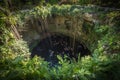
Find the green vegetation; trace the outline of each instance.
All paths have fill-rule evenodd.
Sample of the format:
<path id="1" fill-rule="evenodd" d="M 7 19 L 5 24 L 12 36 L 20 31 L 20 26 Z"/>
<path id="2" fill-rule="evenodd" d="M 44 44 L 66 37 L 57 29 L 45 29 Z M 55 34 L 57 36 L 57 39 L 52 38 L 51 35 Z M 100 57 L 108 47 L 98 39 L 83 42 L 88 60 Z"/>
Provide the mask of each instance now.
<path id="1" fill-rule="evenodd" d="M 44 6 L 48 4 L 50 5 L 54 5 L 59 4 L 59 5 L 64 4 L 68 4 L 75 5 L 73 4 L 77 5 L 75 4 L 80 5 L 99 5 L 104 7 L 119 8 L 120 6 L 120 1 L 118 0 L 112 1 L 114 0 L 108 0 L 110 1 L 104 0 L 1 0 L 0 3 L 0 4 L 2 7 L 6 7 L 12 11 L 23 9 L 31 8 L 38 5 L 44 5 Z"/>
<path id="2" fill-rule="evenodd" d="M 70 5 L 62 5 L 60 6 L 56 5 L 50 6 L 52 5 L 48 5 L 46 6 L 38 6 L 31 9 L 27 11 L 21 11 L 11 12 L 10 15 L 6 15 L 4 12 L 0 11 L 0 80 L 52 80 L 119 80 L 120 78 L 120 35 L 120 12 L 118 11 L 112 11 L 106 12 L 102 11 L 102 12 L 106 13 L 104 14 L 99 15 L 100 20 L 104 20 L 108 22 L 101 21 L 101 24 L 97 24 L 94 26 L 89 25 L 89 23 L 84 23 L 86 24 L 82 26 L 82 33 L 87 34 L 83 36 L 86 37 L 85 41 L 87 46 L 90 50 L 92 54 L 88 56 L 82 57 L 78 56 L 78 60 L 77 61 L 73 60 L 75 59 L 67 60 L 67 56 L 62 57 L 58 55 L 59 63 L 59 64 L 54 67 L 50 67 L 48 62 L 44 61 L 45 60 L 39 57 L 30 58 L 30 54 L 29 49 L 26 42 L 21 39 L 19 39 L 19 34 L 17 33 L 16 26 L 18 23 L 21 27 L 24 23 L 24 21 L 26 17 L 34 17 L 38 16 L 44 19 L 48 16 L 50 16 L 53 14 L 59 15 L 66 16 L 68 15 L 77 17 L 83 13 L 88 12 L 93 12 L 100 13 L 101 9 L 92 9 L 88 5 L 87 9 L 86 6 L 82 9 L 84 10 L 79 10 L 80 6 Z M 15 8 L 16 6 L 17 1 L 21 2 L 18 6 L 25 4 L 33 5 L 34 2 L 36 5 L 38 0 L 30 0 L 30 2 L 23 3 L 20 0 L 12 0 Z M 55 0 L 53 2 L 50 0 L 50 3 L 52 4 L 59 3 Z M 43 5 L 44 1 L 43 4 L 41 1 L 40 5 Z M 3 7 L 4 5 L 0 3 Z M 10 11 L 9 8 L 8 11 Z"/>

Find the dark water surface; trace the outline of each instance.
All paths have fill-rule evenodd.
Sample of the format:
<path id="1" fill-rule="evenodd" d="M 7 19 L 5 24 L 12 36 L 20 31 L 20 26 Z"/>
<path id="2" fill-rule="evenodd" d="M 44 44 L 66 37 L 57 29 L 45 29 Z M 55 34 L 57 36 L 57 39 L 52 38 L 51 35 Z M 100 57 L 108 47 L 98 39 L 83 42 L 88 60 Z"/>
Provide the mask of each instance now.
<path id="1" fill-rule="evenodd" d="M 67 36 L 61 35 L 54 35 L 50 37 L 48 37 L 39 42 L 37 46 L 33 48 L 31 56 L 32 57 L 36 56 L 34 55 L 40 56 L 46 60 L 44 61 L 47 61 L 51 63 L 53 65 L 57 64 L 58 62 L 57 55 L 61 55 L 62 56 L 66 55 L 70 58 L 74 58 L 77 59 L 79 52 L 81 56 L 88 55 L 89 51 L 88 49 L 83 46 L 80 42 L 76 41 L 75 40 L 74 49 L 73 47 L 73 43 L 70 42 L 73 42 L 73 39 Z"/>

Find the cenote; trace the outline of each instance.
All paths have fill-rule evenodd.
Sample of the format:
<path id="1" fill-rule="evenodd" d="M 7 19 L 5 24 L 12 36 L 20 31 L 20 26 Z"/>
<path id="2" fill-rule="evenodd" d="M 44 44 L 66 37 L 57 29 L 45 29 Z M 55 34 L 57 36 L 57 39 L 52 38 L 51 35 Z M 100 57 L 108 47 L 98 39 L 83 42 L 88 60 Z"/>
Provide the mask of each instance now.
<path id="1" fill-rule="evenodd" d="M 76 61 L 79 55 L 79 53 L 81 57 L 87 55 L 91 54 L 90 53 L 90 52 L 87 47 L 78 41 L 73 39 L 73 38 L 70 37 L 65 35 L 59 34 L 55 34 L 51 36 L 49 36 L 41 40 L 32 50 L 31 58 L 32 57 L 34 57 L 36 55 L 41 57 L 44 58 L 45 61 L 50 62 L 51 65 L 55 65 L 59 63 L 58 62 L 57 55 L 61 55 L 59 56 L 64 57 L 65 54 L 67 56 L 69 60 L 74 58 Z"/>

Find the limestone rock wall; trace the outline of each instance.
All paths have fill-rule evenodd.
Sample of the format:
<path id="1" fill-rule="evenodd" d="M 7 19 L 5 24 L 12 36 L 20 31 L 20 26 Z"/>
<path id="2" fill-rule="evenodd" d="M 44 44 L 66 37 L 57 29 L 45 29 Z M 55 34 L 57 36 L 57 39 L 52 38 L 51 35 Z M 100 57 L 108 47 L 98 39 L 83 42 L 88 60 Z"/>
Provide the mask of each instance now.
<path id="1" fill-rule="evenodd" d="M 29 43 L 27 44 L 30 44 L 35 41 L 40 41 L 42 39 L 55 33 L 59 34 L 63 34 L 79 40 L 80 38 L 80 40 L 85 39 L 85 34 L 86 36 L 85 31 L 83 34 L 83 29 L 82 29 L 84 24 L 87 23 L 89 23 L 91 27 L 94 26 L 94 22 L 96 18 L 96 15 L 87 13 L 85 13 L 80 16 L 75 17 L 71 16 L 63 16 L 53 15 L 49 17 L 48 17 L 45 19 L 39 18 L 41 17 L 36 18 L 30 17 L 32 18 L 27 19 L 23 28 L 20 28 L 19 26 L 19 31 L 22 36 L 23 39 Z"/>

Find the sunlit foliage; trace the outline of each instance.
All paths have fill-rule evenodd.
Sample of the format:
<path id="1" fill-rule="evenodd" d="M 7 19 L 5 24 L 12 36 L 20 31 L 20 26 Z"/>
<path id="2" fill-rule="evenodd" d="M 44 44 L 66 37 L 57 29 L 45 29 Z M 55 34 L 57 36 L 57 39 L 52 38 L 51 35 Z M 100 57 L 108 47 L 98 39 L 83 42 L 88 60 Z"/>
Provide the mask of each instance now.
<path id="1" fill-rule="evenodd" d="M 6 16 L 4 13 L 0 12 L 0 80 L 42 80 L 93 80 L 119 80 L 120 78 L 120 49 L 120 20 L 120 16 L 119 11 L 117 12 L 112 11 L 109 13 L 104 14 L 106 15 L 100 15 L 99 17 L 104 20 L 105 18 L 109 19 L 107 24 L 103 22 L 104 23 L 96 25 L 91 28 L 91 26 L 86 23 L 83 27 L 83 32 L 87 33 L 88 32 L 87 36 L 87 40 L 86 42 L 92 54 L 88 56 L 82 57 L 78 56 L 78 60 L 77 61 L 73 59 L 69 60 L 68 61 L 67 56 L 62 57 L 58 55 L 59 63 L 59 64 L 53 67 L 49 66 L 50 63 L 39 57 L 30 58 L 29 54 L 30 54 L 27 43 L 21 39 L 20 40 L 16 40 L 13 33 L 12 32 L 10 26 L 7 25 L 8 20 L 12 25 L 18 24 L 18 23 L 22 25 L 25 19 L 25 18 L 29 18 L 31 16 L 37 17 L 38 16 L 42 17 L 44 20 L 47 16 L 51 16 L 53 14 L 67 16 L 65 15 L 76 16 L 81 15 L 81 12 L 96 12 L 102 10 L 100 9 L 91 10 L 91 7 L 87 6 L 89 7 L 84 6 L 82 10 L 79 9 L 80 6 L 63 5 L 59 6 L 58 5 L 54 5 L 52 6 L 49 5 L 45 6 L 37 6 L 30 10 L 24 10 L 16 12 L 12 12 L 10 16 Z M 16 8 L 15 4 L 16 5 L 20 1 L 19 8 L 16 9 L 21 9 L 21 5 L 26 4 L 33 5 L 38 3 L 36 2 L 39 2 L 39 0 L 30 0 L 30 2 L 25 0 L 22 1 L 18 0 L 13 0 L 12 5 Z M 57 2 L 56 0 L 52 1 L 53 0 L 50 0 L 49 4 L 56 4 Z M 43 2 L 37 4 L 46 5 L 45 4 L 44 0 Z M 82 3 L 87 4 L 86 0 Z M 0 3 L 3 6 L 5 6 L 4 3 Z M 84 1 L 84 0 L 80 0 L 80 2 Z M 12 7 L 11 10 L 13 9 Z"/>

